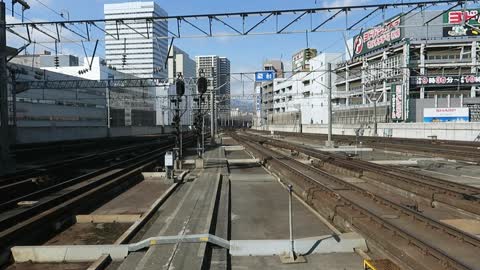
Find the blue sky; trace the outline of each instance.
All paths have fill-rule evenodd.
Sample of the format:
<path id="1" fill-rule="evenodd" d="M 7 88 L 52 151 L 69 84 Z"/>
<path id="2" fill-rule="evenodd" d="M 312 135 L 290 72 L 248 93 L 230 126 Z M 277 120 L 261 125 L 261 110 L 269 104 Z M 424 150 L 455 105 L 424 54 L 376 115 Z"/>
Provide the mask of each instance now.
<path id="1" fill-rule="evenodd" d="M 175 45 L 188 52 L 193 59 L 195 55 L 208 54 L 215 54 L 228 57 L 231 61 L 233 72 L 251 72 L 259 69 L 263 61 L 267 59 L 281 59 L 285 61 L 288 67 L 291 60 L 291 55 L 302 48 L 306 47 L 306 39 L 305 34 L 295 34 L 293 35 L 270 35 L 192 39 L 181 39 L 175 41 Z M 202 1 L 196 0 L 154 0 L 171 15 L 180 15 L 246 11 L 289 9 L 349 5 L 394 2 L 402 2 L 402 0 L 377 1 L 371 0 L 260 0 L 241 0 L 237 1 L 225 0 L 206 0 Z M 71 20 L 80 19 L 98 19 L 103 18 L 103 4 L 108 3 L 126 2 L 126 0 L 26 0 L 31 4 L 32 8 L 26 11 L 25 16 L 32 20 L 61 20 L 60 16 L 44 6 L 40 2 L 59 13 L 68 11 Z M 309 34 L 309 41 L 310 47 L 316 48 L 321 51 L 332 52 L 344 52 L 344 35 L 352 36 L 359 30 L 347 32 L 334 32 Z M 365 28 L 379 23 L 383 17 L 388 17 L 400 12 L 400 8 L 395 10 L 389 10 L 383 15 L 379 12 L 360 25 Z M 73 53 L 83 57 L 83 52 L 79 44 L 61 46 L 65 53 Z M 340 28 L 345 27 L 345 17 L 342 16 L 328 24 L 328 28 Z M 298 30 L 304 29 L 310 25 L 310 21 L 307 17 L 291 29 Z M 351 13 L 348 19 L 351 23 L 360 16 L 370 11 Z M 319 15 L 313 23 L 329 17 L 329 13 Z M 239 84 L 233 86 L 234 91 L 238 91 Z M 103 47 L 100 47 L 100 55 L 104 54 Z M 265 29 L 269 27 L 268 23 L 263 26 Z M 48 44 L 52 49 L 54 44 Z M 281 25 L 287 23 L 280 21 Z M 290 18 L 282 18 L 286 21 Z M 225 28 L 220 31 L 227 31 Z"/>

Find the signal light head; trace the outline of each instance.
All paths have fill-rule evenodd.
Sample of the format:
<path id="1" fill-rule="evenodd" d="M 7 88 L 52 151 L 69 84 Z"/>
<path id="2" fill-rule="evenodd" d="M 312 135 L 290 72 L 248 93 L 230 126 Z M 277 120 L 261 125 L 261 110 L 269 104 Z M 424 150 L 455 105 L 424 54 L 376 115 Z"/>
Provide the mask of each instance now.
<path id="1" fill-rule="evenodd" d="M 198 93 L 203 94 L 207 92 L 208 82 L 206 78 L 204 77 L 199 77 L 197 81 L 197 89 Z"/>

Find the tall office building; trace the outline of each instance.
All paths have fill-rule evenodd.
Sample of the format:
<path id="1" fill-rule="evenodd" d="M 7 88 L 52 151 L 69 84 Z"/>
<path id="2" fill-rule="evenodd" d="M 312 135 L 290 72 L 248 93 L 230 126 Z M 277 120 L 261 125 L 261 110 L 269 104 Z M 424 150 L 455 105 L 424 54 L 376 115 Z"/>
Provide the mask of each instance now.
<path id="1" fill-rule="evenodd" d="M 106 33 L 105 38 L 106 56 L 107 64 L 113 66 L 119 71 L 137 76 L 143 78 L 166 78 L 168 69 L 164 66 L 168 51 L 168 40 L 160 37 L 167 37 L 168 25 L 168 21 L 157 21 L 153 22 L 144 20 L 133 21 L 125 20 L 125 24 L 113 21 L 107 22 L 105 27 Z M 167 16 L 167 13 L 158 5 L 152 1 L 146 2 L 132 2 L 113 4 L 105 4 L 104 9 L 105 19 L 133 19 L 138 18 Z"/>
<path id="2" fill-rule="evenodd" d="M 219 103 L 220 105 L 220 111 L 224 113 L 229 114 L 230 112 L 230 95 L 231 91 L 230 86 L 231 88 L 230 81 L 230 61 L 228 58 L 224 57 L 220 57 L 219 59 L 220 67 L 219 66 L 220 74 L 220 80 L 219 87 L 220 85 L 219 94 L 222 95 L 222 96 Z"/>
<path id="3" fill-rule="evenodd" d="M 214 88 L 216 94 L 217 92 L 216 88 L 219 86 L 220 78 L 219 70 L 220 62 L 219 57 L 215 55 L 210 55 L 206 56 L 196 56 L 196 71 L 197 77 L 204 76 L 209 80 L 207 85 L 208 91 L 206 94 L 206 102 L 204 105 L 205 110 L 210 108 L 210 93 Z"/>
<path id="4" fill-rule="evenodd" d="M 200 76 L 201 71 L 208 80 L 208 92 L 215 88 L 215 93 L 220 106 L 219 109 L 230 111 L 230 98 L 225 98 L 225 95 L 229 96 L 230 92 L 230 62 L 228 58 L 224 57 L 220 57 L 216 55 L 209 55 L 205 56 L 196 56 L 197 68 L 197 76 Z M 210 107 L 210 101 L 207 97 L 208 105 Z"/>

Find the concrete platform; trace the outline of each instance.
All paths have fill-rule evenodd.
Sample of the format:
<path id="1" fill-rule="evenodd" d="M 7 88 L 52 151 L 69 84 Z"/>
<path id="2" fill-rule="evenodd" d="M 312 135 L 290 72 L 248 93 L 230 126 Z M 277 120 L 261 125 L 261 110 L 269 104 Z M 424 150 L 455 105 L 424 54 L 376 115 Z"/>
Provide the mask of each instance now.
<path id="1" fill-rule="evenodd" d="M 255 239 L 260 240 L 288 239 L 288 193 L 278 182 L 277 180 L 258 164 L 242 165 L 230 166 L 231 194 L 231 229 L 231 235 L 232 243 Z M 311 254 L 306 256 L 307 262 L 302 264 L 282 264 L 279 256 L 246 256 L 248 252 L 231 257 L 231 269 L 328 269 L 339 270 L 362 269 L 362 258 L 356 254 L 350 248 L 350 253 Z M 294 199 L 293 203 L 294 215 L 294 233 L 295 239 L 313 237 L 319 235 L 331 234 L 333 232 L 298 200 Z M 239 156 L 249 156 L 246 152 L 242 151 L 227 153 L 228 159 L 233 154 Z M 281 247 L 281 243 L 273 241 L 274 246 Z"/>
<path id="2" fill-rule="evenodd" d="M 267 239 L 284 239 L 288 238 L 288 193 L 277 181 L 274 177 L 269 174 L 259 164 L 254 167 L 243 167 L 230 168 L 231 190 L 232 205 L 231 206 L 232 229 L 231 236 L 232 240 Z M 294 210 L 294 228 L 295 236 L 301 238 L 323 235 L 332 233 L 327 226 L 320 221 L 307 209 L 298 201 L 294 200 L 293 208 Z"/>
<path id="3" fill-rule="evenodd" d="M 96 210 L 91 214 L 98 215 L 127 214 L 141 214 L 147 211 L 152 204 L 171 186 L 160 181 L 148 180 L 144 180 L 131 188 L 128 191 L 121 194 Z"/>
<path id="4" fill-rule="evenodd" d="M 132 241 L 134 242 L 156 236 L 183 235 L 202 233 L 208 233 L 213 212 L 213 207 L 215 203 L 216 194 L 219 189 L 219 180 L 218 175 L 221 173 L 226 173 L 226 161 L 223 150 L 219 147 L 206 152 L 205 160 L 206 162 L 204 169 L 191 171 L 197 178 L 192 182 L 187 182 L 180 185 L 166 202 L 159 209 L 150 221 Z M 207 243 L 178 243 L 151 247 L 147 251 L 135 252 L 130 254 L 118 268 L 119 270 L 144 269 L 161 269 L 167 265 L 171 269 L 190 269 L 199 268 L 202 263 Z"/>

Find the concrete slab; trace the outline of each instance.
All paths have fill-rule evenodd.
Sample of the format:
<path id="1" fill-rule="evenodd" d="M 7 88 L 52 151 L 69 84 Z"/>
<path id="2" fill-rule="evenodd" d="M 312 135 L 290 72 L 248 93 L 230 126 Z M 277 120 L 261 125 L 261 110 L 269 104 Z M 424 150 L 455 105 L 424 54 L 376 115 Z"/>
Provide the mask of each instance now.
<path id="1" fill-rule="evenodd" d="M 480 235 L 480 220 L 468 219 L 448 219 L 446 220 L 441 220 L 441 222 L 443 222 L 447 224 L 455 227 L 459 229 L 474 235 Z"/>
<path id="2" fill-rule="evenodd" d="M 377 160 L 373 161 L 369 161 L 372 163 L 382 165 L 388 165 L 405 166 L 414 166 L 418 165 L 418 161 L 416 160 Z"/>
<path id="3" fill-rule="evenodd" d="M 150 206 L 171 186 L 160 181 L 142 181 L 127 191 L 121 194 L 91 213 L 93 215 L 102 215 L 125 214 L 142 214 L 149 210 Z"/>
<path id="4" fill-rule="evenodd" d="M 223 146 L 224 150 L 227 151 L 240 151 L 245 150 L 244 146 L 240 145 L 232 145 L 228 146 Z"/>
<path id="5" fill-rule="evenodd" d="M 263 173 L 264 174 L 251 174 L 235 173 L 231 173 L 230 176 L 230 180 L 233 181 L 242 181 L 261 182 L 269 182 L 276 181 L 276 180 L 272 175 Z"/>
<path id="6" fill-rule="evenodd" d="M 137 235 L 131 242 L 137 242 L 150 237 L 161 236 L 204 233 L 209 231 L 207 222 L 207 218 L 211 213 L 211 209 L 216 198 L 215 192 L 219 187 L 215 185 L 216 177 L 220 172 L 227 174 L 226 165 L 226 160 L 223 154 L 224 150 L 219 147 L 207 151 L 205 156 L 206 160 L 205 168 L 193 171 L 191 175 L 197 175 L 196 179 L 191 182 L 185 182 L 180 185 L 171 196 L 158 210 L 151 220 Z M 119 266 L 118 270 L 145 269 L 158 269 L 166 266 L 177 269 L 188 269 L 199 268 L 203 259 L 206 243 L 178 243 L 176 244 L 162 245 L 150 247 L 147 252 L 135 252 L 130 254 L 123 263 Z"/>
<path id="7" fill-rule="evenodd" d="M 79 223 L 133 223 L 140 219 L 141 215 L 136 214 L 138 215 L 79 215 L 75 216 L 76 222 Z"/>
<path id="8" fill-rule="evenodd" d="M 354 249 L 360 249 L 367 252 L 367 248 L 365 240 L 359 235 L 355 233 L 349 233 L 336 236 L 337 235 L 329 235 L 299 239 L 294 240 L 295 252 L 301 255 L 317 254 L 340 253 L 350 253 L 354 252 Z M 287 239 L 283 240 L 234 240 L 230 241 L 230 254 L 233 256 L 273 256 L 277 255 L 288 254 L 291 245 L 290 240 Z"/>
<path id="9" fill-rule="evenodd" d="M 259 163 L 259 159 L 227 159 L 228 164 L 231 165 L 242 165 L 255 164 Z"/>
<path id="10" fill-rule="evenodd" d="M 284 188 L 266 171 L 261 167 L 257 166 L 248 168 L 242 167 L 238 168 L 230 167 L 231 175 L 231 240 L 272 239 L 284 239 L 288 238 L 288 194 Z M 296 198 L 293 202 L 294 218 L 294 234 L 296 238 L 302 238 L 330 234 L 333 232 L 311 212 L 302 205 Z"/>
<path id="11" fill-rule="evenodd" d="M 88 268 L 90 263 L 46 263 L 38 264 L 30 262 L 25 262 L 27 263 L 16 263 L 11 265 L 4 270 L 84 270 Z"/>
<path id="12" fill-rule="evenodd" d="M 44 245 L 88 245 L 109 244 L 113 244 L 119 236 L 121 236 L 131 225 L 131 223 L 76 223 L 47 241 Z"/>
<path id="13" fill-rule="evenodd" d="M 260 269 L 265 270 L 344 270 L 358 270 L 362 269 L 363 261 L 361 257 L 353 253 L 338 253 L 334 254 L 317 254 L 305 256 L 307 263 L 301 264 L 282 264 L 278 256 L 236 257 L 231 257 L 232 270 Z"/>
<path id="14" fill-rule="evenodd" d="M 322 147 L 313 147 L 314 149 L 323 151 L 328 152 L 347 152 L 351 153 L 352 152 L 372 152 L 373 150 L 373 148 L 363 148 L 345 147 L 332 148 Z"/>
<path id="15" fill-rule="evenodd" d="M 92 245 L 88 246 L 81 245 L 77 246 L 19 246 L 10 248 L 15 262 L 22 262 L 49 263 L 74 262 L 93 262 L 105 254 L 109 254 L 114 261 L 123 260 L 128 254 L 128 245 Z"/>

